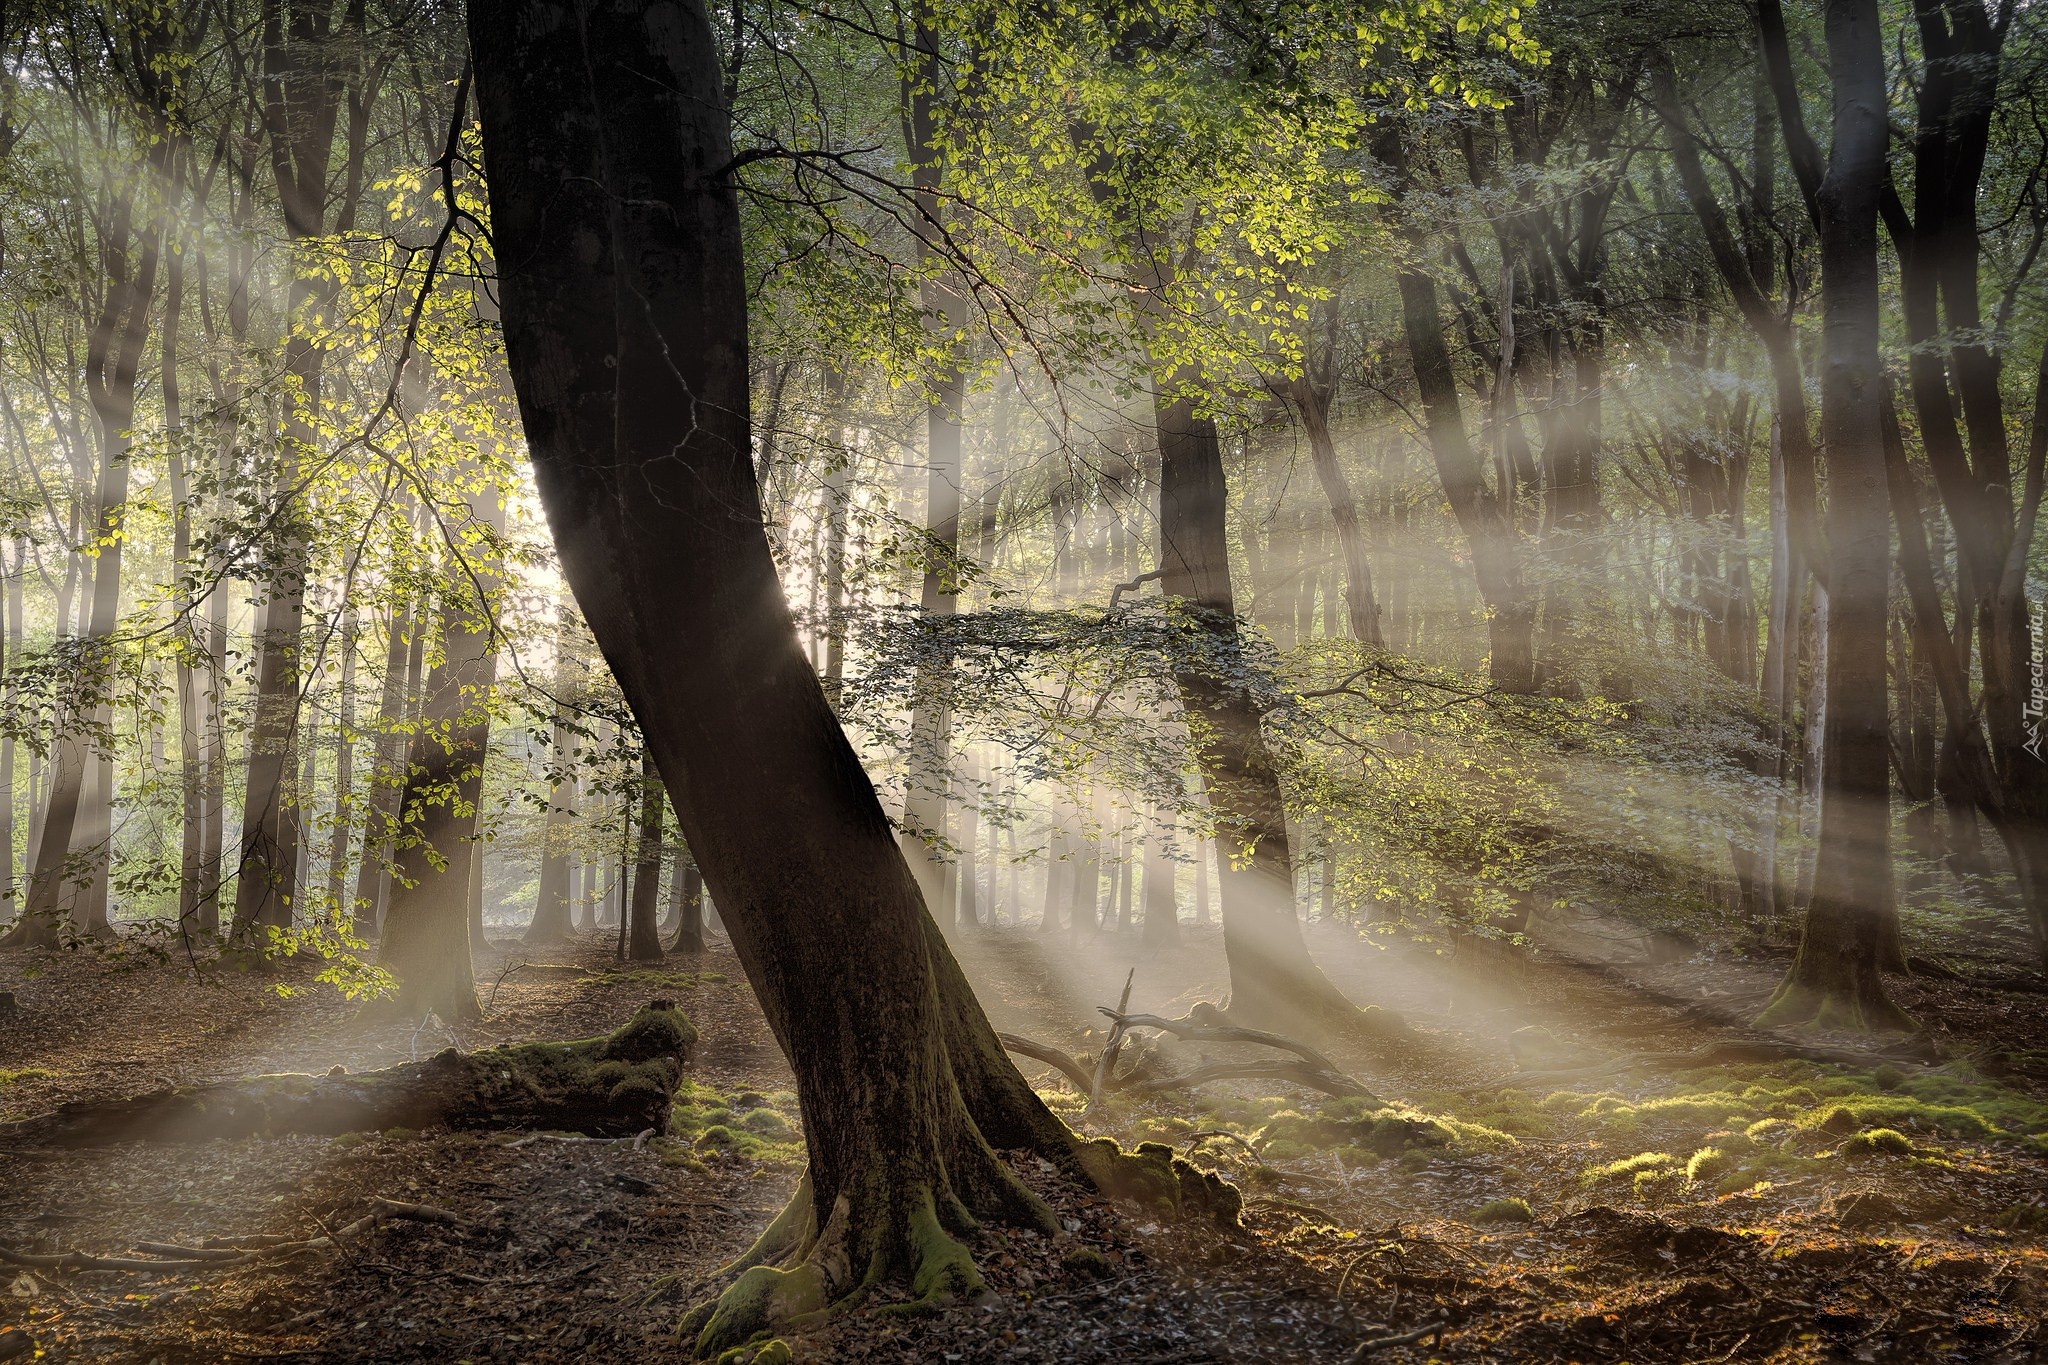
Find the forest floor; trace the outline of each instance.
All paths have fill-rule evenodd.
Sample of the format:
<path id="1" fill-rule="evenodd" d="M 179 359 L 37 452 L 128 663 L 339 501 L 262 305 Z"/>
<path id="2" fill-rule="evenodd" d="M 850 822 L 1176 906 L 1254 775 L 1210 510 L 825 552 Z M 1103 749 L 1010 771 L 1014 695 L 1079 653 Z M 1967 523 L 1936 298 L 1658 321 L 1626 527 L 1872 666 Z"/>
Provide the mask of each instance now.
<path id="1" fill-rule="evenodd" d="M 1223 1236 L 1053 1189 L 1068 1232 L 1054 1239 L 989 1230 L 975 1249 L 992 1291 L 984 1302 L 917 1319 L 858 1312 L 788 1340 L 797 1361 L 922 1362 L 2037 1360 L 2048 1350 L 2048 1008 L 2040 978 L 1895 980 L 1897 996 L 1930 1030 L 1909 1044 L 1798 1035 L 1795 1054 L 1746 1028 L 1783 965 L 1704 955 L 1657 965 L 1625 944 L 1598 963 L 1546 952 L 1484 971 L 1318 926 L 1312 947 L 1351 997 L 1400 1012 L 1411 1032 L 1332 1045 L 1332 1059 L 1383 1098 L 1335 1100 L 1265 1080 L 1102 1106 L 1094 1115 L 1053 1075 L 1041 1085 L 1072 1123 L 1125 1140 L 1165 1141 L 1240 1180 L 1248 1200 L 1243 1233 Z M 604 1033 L 652 996 L 675 997 L 702 1033 L 671 1136 L 640 1144 L 533 1134 L 375 1133 L 85 1149 L 0 1143 L 0 1249 L 121 1255 L 142 1244 L 321 1235 L 357 1220 L 379 1198 L 431 1204 L 457 1222 L 385 1221 L 322 1251 L 207 1272 L 0 1268 L 0 1361 L 28 1338 L 48 1360 L 631 1361 L 679 1358 L 675 1322 L 790 1195 L 803 1159 L 787 1072 L 729 952 L 614 971 L 605 941 L 536 953 L 508 943 L 478 957 L 485 1021 L 457 1032 L 368 1024 L 299 962 L 252 974 L 144 953 L 7 955 L 0 976 L 18 1006 L 0 1025 L 0 1121 L 175 1084 L 275 1071 L 367 1070 L 441 1049 Z M 1221 994 L 1224 963 L 1213 931 L 1160 951 L 1112 933 L 1083 940 L 1011 930 L 966 938 L 960 952 L 999 1027 L 1080 1054 L 1099 1046 L 1097 1009 L 1132 982 L 1131 1008 L 1171 1015 Z M 1176 1071 L 1229 1050 L 1170 1043 L 1132 1060 Z"/>

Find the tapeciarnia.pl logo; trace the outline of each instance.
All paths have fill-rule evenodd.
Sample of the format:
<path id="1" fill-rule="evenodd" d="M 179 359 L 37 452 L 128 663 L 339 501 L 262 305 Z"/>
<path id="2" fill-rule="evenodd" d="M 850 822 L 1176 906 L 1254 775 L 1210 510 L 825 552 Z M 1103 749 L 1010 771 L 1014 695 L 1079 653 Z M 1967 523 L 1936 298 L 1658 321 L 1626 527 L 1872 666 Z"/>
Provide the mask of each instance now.
<path id="1" fill-rule="evenodd" d="M 2030 656 L 2030 690 L 2023 712 L 2028 734 L 2024 749 L 2038 762 L 2045 762 L 2042 747 L 2048 735 L 2044 733 L 2044 717 L 2048 717 L 2048 640 L 2044 640 L 2044 634 L 2048 634 L 2048 610 L 2040 613 L 2032 638 Z"/>

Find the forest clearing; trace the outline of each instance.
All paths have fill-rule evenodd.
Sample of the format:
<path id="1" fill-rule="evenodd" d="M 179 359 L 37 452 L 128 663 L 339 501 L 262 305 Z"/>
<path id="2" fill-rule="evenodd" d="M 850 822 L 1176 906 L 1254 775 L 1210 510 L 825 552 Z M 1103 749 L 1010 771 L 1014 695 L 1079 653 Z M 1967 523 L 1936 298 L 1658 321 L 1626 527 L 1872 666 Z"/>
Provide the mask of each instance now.
<path id="1" fill-rule="evenodd" d="M 1458 1009 L 1453 998 L 1500 987 L 1317 934 L 1316 947 L 1342 984 L 1408 1011 L 1413 1037 L 1334 1054 L 1398 1100 L 1381 1106 L 1246 1093 L 1124 1101 L 1082 1118 L 1085 1097 L 1045 1080 L 1056 1108 L 1090 1132 L 1200 1152 L 1245 1189 L 1244 1227 L 1223 1239 L 1069 1197 L 1058 1205 L 1069 1230 L 1045 1240 L 992 1232 L 972 1244 L 993 1296 L 985 1304 L 918 1319 L 867 1313 L 784 1338 L 799 1360 L 1192 1361 L 1350 1360 L 1364 1342 L 1443 1328 L 1358 1359 L 2031 1359 L 2048 1275 L 2041 1207 L 2048 1153 L 1988 1138 L 1994 1118 L 2024 1129 L 2044 1108 L 1877 1046 L 1857 1064 L 1651 1060 L 1758 1044 L 1739 1022 L 1776 981 L 1771 963 L 1635 963 L 1599 970 L 1540 960 L 1506 1004 Z M 679 999 L 703 1037 L 673 1129 L 656 1139 L 575 1142 L 529 1132 L 380 1132 L 68 1149 L 11 1133 L 0 1225 L 95 1254 L 331 1233 L 381 1199 L 427 1205 L 459 1223 L 391 1221 L 333 1248 L 234 1267 L 149 1273 L 11 1267 L 17 1311 L 53 1359 L 563 1360 L 669 1358 L 680 1306 L 758 1233 L 786 1200 L 803 1162 L 790 1077 L 725 948 L 622 970 L 600 944 L 536 955 L 508 942 L 477 959 L 494 1007 L 469 1029 L 363 1028 L 354 1010 L 310 993 L 285 1002 L 250 980 L 134 982 L 89 959 L 62 961 L 24 989 L 38 1019 L 10 1047 L 7 1117 L 134 1091 L 137 1072 L 179 1085 L 272 1070 L 368 1069 L 438 1048 L 606 1032 L 656 989 Z M 1079 1046 L 1090 1026 L 1084 1000 L 1120 990 L 1117 966 L 1197 999 L 1224 977 L 1212 936 L 1170 950 L 1063 942 L 1000 929 L 962 947 L 967 968 L 997 990 L 996 1023 Z M 2017 1087 L 2038 1098 L 2046 1025 L 2032 998 L 1929 982 L 1906 994 L 1956 1052 L 2018 1054 Z M 1855 1134 L 1887 1126 L 1912 1150 L 1856 1149 Z M 149 1020 L 178 1019 L 144 1052 L 126 1041 Z"/>
<path id="2" fill-rule="evenodd" d="M 1185 1362 L 2042 1360 L 2048 1348 L 2048 266 L 2048 10 L 2037 0 L 459 0 L 0 0 L 0 1360 Z"/>

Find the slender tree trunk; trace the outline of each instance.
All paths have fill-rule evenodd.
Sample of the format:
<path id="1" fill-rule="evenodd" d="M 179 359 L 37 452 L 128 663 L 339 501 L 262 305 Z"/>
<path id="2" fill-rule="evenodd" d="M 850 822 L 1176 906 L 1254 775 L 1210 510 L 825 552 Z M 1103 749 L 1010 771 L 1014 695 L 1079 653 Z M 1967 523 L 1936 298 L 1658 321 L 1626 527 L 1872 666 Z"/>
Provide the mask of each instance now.
<path id="1" fill-rule="evenodd" d="M 1906 1026 L 1906 1019 L 1886 994 L 1881 972 L 1884 924 L 1893 912 L 1889 830 L 1889 740 L 1884 649 L 1891 553 L 1880 417 L 1883 378 L 1879 350 L 1878 201 L 1888 138 L 1881 24 L 1878 0 L 1826 0 L 1826 26 L 1834 99 L 1834 135 L 1829 167 L 1819 195 L 1823 311 L 1822 423 L 1830 476 L 1826 527 L 1830 552 L 1827 690 L 1818 859 L 1799 955 L 1762 1019 L 1861 1028 Z"/>
<path id="2" fill-rule="evenodd" d="M 659 927 L 659 895 L 665 791 L 651 751 L 643 748 L 641 783 L 642 792 L 637 859 L 634 870 L 630 906 L 630 936 L 627 955 L 634 961 L 661 960 L 663 949 Z"/>
<path id="3" fill-rule="evenodd" d="M 112 796 L 108 775 L 99 769 L 88 732 L 105 726 L 109 713 L 100 693 L 111 681 L 113 636 L 119 622 L 123 554 L 138 373 L 147 338 L 163 232 L 154 222 L 136 223 L 136 202 L 123 195 L 112 206 L 108 222 L 99 229 L 99 252 L 106 279 L 102 301 L 88 338 L 85 382 L 96 421 L 100 471 L 91 512 L 92 534 L 100 547 L 93 568 L 82 663 L 86 685 L 61 713 L 50 753 L 51 790 L 38 831 L 26 913 L 0 941 L 0 947 L 54 947 L 67 899 L 77 927 L 91 933 L 105 928 L 104 899 L 94 900 L 93 887 L 104 889 L 107 876 L 106 837 L 92 838 L 104 805 Z M 157 137 L 146 164 L 153 175 L 167 174 L 171 141 Z M 81 803 L 90 768 L 98 778 L 99 806 Z M 88 825 L 80 842 L 81 817 Z M 81 868 L 85 881 L 72 881 Z"/>
<path id="4" fill-rule="evenodd" d="M 1379 605 L 1375 592 L 1363 531 L 1351 486 L 1340 462 L 1328 424 L 1331 390 L 1304 377 L 1290 385 L 1290 393 L 1302 418 L 1318 480 L 1329 503 L 1343 558 L 1348 626 L 1353 639 L 1372 648 L 1384 648 Z"/>
<path id="5" fill-rule="evenodd" d="M 1148 946 L 1159 947 L 1178 945 L 1181 939 L 1176 889 L 1175 863 L 1168 857 L 1168 845 L 1172 835 L 1170 816 L 1156 809 L 1148 809 L 1144 840 L 1142 872 L 1142 942 Z"/>
<path id="6" fill-rule="evenodd" d="M 1293 901 L 1293 869 L 1279 778 L 1262 735 L 1260 711 L 1250 694 L 1230 678 L 1228 664 L 1213 672 L 1184 669 L 1175 677 L 1182 703 L 1202 737 L 1196 753 L 1216 818 L 1220 845 L 1218 874 L 1233 1016 L 1252 1026 L 1307 1033 L 1360 1022 L 1364 1016 L 1334 988 L 1309 956 Z M 1210 650 L 1225 662 L 1242 651 L 1229 572 L 1226 529 L 1227 492 L 1215 423 L 1195 415 L 1191 400 L 1161 395 L 1155 410 L 1161 457 L 1159 561 L 1163 588 L 1212 639 Z"/>
<path id="7" fill-rule="evenodd" d="M 677 928 L 669 951 L 684 954 L 701 954 L 705 949 L 702 876 L 693 858 L 679 839 L 673 854 L 672 888 L 671 893 L 676 912 Z"/>
<path id="8" fill-rule="evenodd" d="M 398 977 L 397 1011 L 414 1019 L 433 1012 L 446 1022 L 473 1019 L 481 1013 L 474 988 L 469 887 L 490 728 L 490 701 L 496 675 L 494 600 L 477 600 L 478 588 L 495 595 L 500 571 L 492 550 L 492 562 L 449 565 L 441 618 L 441 657 L 429 674 L 420 725 L 411 742 L 389 904 L 382 923 L 380 963 Z M 479 493 L 470 512 L 493 542 L 502 529 L 502 512 L 494 489 Z"/>
<path id="9" fill-rule="evenodd" d="M 1483 466 L 1470 441 L 1439 309 L 1436 284 L 1419 264 L 1406 264 L 1397 272 L 1406 336 L 1424 410 L 1429 443 L 1446 497 L 1469 545 L 1479 590 L 1488 607 L 1489 670 L 1493 683 L 1505 692 L 1534 693 L 1538 684 L 1533 638 L 1537 602 L 1525 583 L 1517 536 L 1503 491 L 1486 487 Z"/>
<path id="10" fill-rule="evenodd" d="M 544 833 L 544 846 L 535 913 L 524 939 L 529 945 L 568 940 L 574 937 L 573 890 L 575 883 L 572 848 L 576 818 L 577 781 L 574 766 L 576 755 L 575 737 L 568 725 L 567 703 L 558 701 L 554 720 L 550 766 L 552 771 L 549 807 Z"/>
<path id="11" fill-rule="evenodd" d="M 261 9 L 261 106 L 273 177 L 294 259 L 285 312 L 292 323 L 281 356 L 288 406 L 277 449 L 273 483 L 276 505 L 257 640 L 256 686 L 241 827 L 233 934 L 245 938 L 257 927 L 289 928 L 295 914 L 301 817 L 294 800 L 305 597 L 312 533 L 299 471 L 319 453 L 325 350 L 316 334 L 298 325 L 333 300 L 339 285 L 305 257 L 320 238 L 352 227 L 363 184 L 364 119 L 347 119 L 341 194 L 330 184 L 337 123 L 344 101 L 367 109 L 375 88 L 360 75 L 367 60 L 363 6 L 353 3 L 322 24 L 299 12 L 287 16 L 284 0 L 264 0 Z"/>
<path id="12" fill-rule="evenodd" d="M 963 479 L 962 442 L 966 371 L 958 337 L 966 322 L 966 301 L 950 279 L 928 274 L 922 284 L 922 306 L 938 321 L 938 345 L 949 353 L 934 384 L 927 419 L 926 529 L 929 536 L 920 607 L 929 616 L 950 616 L 957 610 L 959 530 Z M 951 908 L 957 894 L 958 860 L 944 854 L 948 819 L 950 724 L 950 661 L 941 657 L 917 669 L 902 849 L 928 905 Z M 936 124 L 942 74 L 935 30 L 922 17 L 916 25 L 917 76 L 906 83 L 906 127 L 913 155 L 912 175 L 920 233 L 920 256 L 928 270 L 937 257 L 933 235 L 942 230 L 944 212 L 938 195 L 944 154 Z"/>
<path id="13" fill-rule="evenodd" d="M 976 874 L 979 839 L 979 810 L 982 799 L 980 769 L 973 752 L 962 753 L 958 781 L 959 794 L 958 835 L 955 880 L 957 888 L 954 923 L 963 928 L 979 927 L 981 919 L 981 911 L 978 903 Z"/>
<path id="14" fill-rule="evenodd" d="M 400 800 L 404 789 L 405 728 L 409 706 L 408 661 L 413 637 L 421 631 L 407 602 L 394 602 L 387 616 L 385 660 L 368 796 L 363 823 L 363 845 L 354 894 L 346 911 L 354 932 L 365 937 L 376 934 L 381 926 L 381 893 L 391 860 Z"/>
<path id="15" fill-rule="evenodd" d="M 346 610 L 339 640 L 343 655 L 339 687 L 333 802 L 331 807 L 329 860 L 325 891 L 325 911 L 339 927 L 353 924 L 353 908 L 344 902 L 354 806 L 353 767 L 355 736 L 355 676 L 357 645 L 357 616 L 352 606 Z"/>

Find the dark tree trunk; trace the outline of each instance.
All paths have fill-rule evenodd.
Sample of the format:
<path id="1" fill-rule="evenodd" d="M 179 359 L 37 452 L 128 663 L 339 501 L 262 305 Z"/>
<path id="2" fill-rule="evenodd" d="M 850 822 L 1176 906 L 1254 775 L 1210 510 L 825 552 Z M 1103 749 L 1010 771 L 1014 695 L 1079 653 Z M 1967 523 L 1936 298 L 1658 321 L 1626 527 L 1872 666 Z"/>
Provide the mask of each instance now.
<path id="1" fill-rule="evenodd" d="M 959 782 L 958 846 L 954 879 L 956 883 L 955 924 L 962 928 L 979 927 L 981 915 L 977 892 L 977 854 L 980 835 L 979 809 L 982 799 L 978 764 L 970 750 L 962 755 Z"/>
<path id="2" fill-rule="evenodd" d="M 1313 1032 L 1356 1024 L 1365 1016 L 1330 983 L 1308 953 L 1294 905 L 1292 864 L 1279 777 L 1261 730 L 1261 713 L 1251 694 L 1226 675 L 1242 650 L 1230 577 L 1226 534 L 1227 496 L 1221 450 L 1214 422 L 1196 416 L 1190 399 L 1162 395 L 1155 410 L 1161 457 L 1159 562 L 1164 593 L 1180 602 L 1225 667 L 1213 670 L 1184 669 L 1175 677 L 1183 706 L 1199 725 L 1197 754 L 1218 828 L 1221 903 L 1233 1018 L 1248 1026 L 1287 1032 Z"/>
<path id="3" fill-rule="evenodd" d="M 637 0 L 479 0 L 470 11 L 507 349 L 541 497 L 568 581 L 655 757 L 761 1007 L 794 1072 L 810 1156 L 799 1197 L 740 1264 L 751 1266 L 712 1312 L 693 1318 L 700 1356 L 740 1343 L 776 1320 L 831 1305 L 864 1285 L 900 1281 L 926 1299 L 980 1292 L 980 1278 L 958 1237 L 980 1218 L 1057 1230 L 1051 1214 L 999 1161 L 994 1149 L 1029 1148 L 1079 1174 L 1084 1151 L 1011 1065 L 929 915 L 880 805 L 806 658 L 768 547 L 748 438 L 747 317 L 736 197 L 721 170 L 731 159 L 715 35 L 698 0 L 649 7 Z"/>
<path id="4" fill-rule="evenodd" d="M 97 834 L 103 807 L 112 797 L 103 759 L 87 736 L 106 715 L 99 670 L 112 668 L 111 644 L 120 616 L 121 578 L 137 387 L 161 254 L 162 228 L 146 209 L 138 223 L 136 201 L 123 194 L 107 207 L 97 235 L 99 262 L 106 278 L 97 316 L 91 319 L 84 376 L 97 430 L 100 472 L 90 510 L 92 540 L 101 545 L 93 565 L 85 637 L 91 650 L 85 665 L 94 679 L 60 713 L 50 749 L 50 792 L 37 833 L 24 915 L 0 940 L 0 947 L 55 947 L 66 910 L 76 927 L 89 933 L 104 927 L 105 834 Z M 155 132 L 146 170 L 165 179 L 172 145 L 161 104 L 144 110 Z M 136 39 L 151 46 L 137 56 L 149 65 L 169 59 L 166 30 L 144 24 Z M 98 806 L 85 800 L 88 787 L 98 789 Z M 84 868 L 85 882 L 74 880 Z"/>
<path id="5" fill-rule="evenodd" d="M 284 343 L 282 360 L 290 401 L 276 455 L 274 531 L 265 559 L 269 574 L 257 637 L 256 697 L 250 735 L 233 929 L 241 937 L 257 927 L 289 928 L 296 908 L 301 820 L 294 798 L 304 601 L 312 532 L 300 479 L 301 464 L 321 450 L 320 419 L 325 353 L 321 341 L 294 326 Z M 332 231 L 351 230 L 363 183 L 364 119 L 348 118 L 341 194 L 329 182 L 342 104 L 367 108 L 375 93 L 363 83 L 368 54 L 362 5 L 346 5 L 336 14 L 264 0 L 261 25 L 262 111 L 273 176 L 287 232 L 295 252 Z M 285 317 L 298 321 L 333 299 L 338 287 L 324 273 L 294 270 Z"/>
<path id="6" fill-rule="evenodd" d="M 633 961 L 659 961 L 664 953 L 658 921 L 660 912 L 659 898 L 665 794 L 651 749 L 643 748 L 641 783 L 642 793 L 637 851 L 630 898 L 630 931 L 626 954 Z"/>
<path id="7" fill-rule="evenodd" d="M 1863 1028 L 1899 1027 L 1908 1022 L 1886 994 L 1882 976 L 1884 928 L 1894 908 L 1889 836 L 1890 783 L 1885 650 L 1891 547 L 1880 415 L 1883 380 L 1879 350 L 1878 200 L 1886 159 L 1885 83 L 1880 15 L 1877 0 L 1827 0 L 1826 26 L 1834 94 L 1834 137 L 1828 170 L 1819 194 L 1823 315 L 1822 425 L 1830 475 L 1826 527 L 1831 556 L 1820 836 L 1813 891 L 1798 956 L 1762 1020 Z"/>
<path id="8" fill-rule="evenodd" d="M 357 618 L 353 607 L 347 609 L 339 639 L 343 657 L 339 682 L 338 715 L 336 730 L 334 784 L 324 911 L 339 925 L 352 925 L 353 911 L 344 901 L 354 808 L 355 680 L 357 646 Z"/>
<path id="9" fill-rule="evenodd" d="M 930 615 L 951 616 L 957 607 L 957 557 L 962 496 L 962 436 L 967 374 L 956 337 L 966 324 L 966 301 L 949 278 L 928 276 L 922 283 L 922 304 L 938 325 L 936 344 L 947 352 L 932 387 L 927 415 L 926 530 L 929 537 L 921 593 L 921 611 Z M 940 907 L 941 919 L 950 922 L 961 864 L 946 854 L 950 749 L 949 660 L 933 657 L 919 667 L 915 686 L 902 849 L 928 905 Z M 905 125 L 913 157 L 912 177 L 917 208 L 921 258 L 929 268 L 936 254 L 935 237 L 943 230 L 944 210 L 938 193 L 944 156 L 935 120 L 943 75 L 934 29 L 921 19 L 916 26 L 918 77 L 906 85 Z"/>

